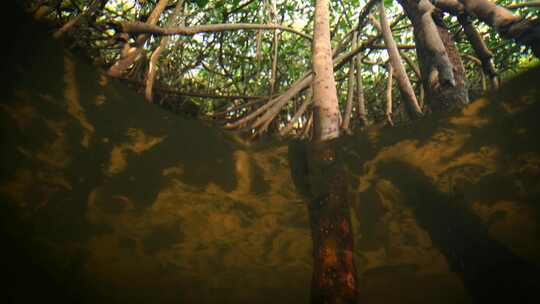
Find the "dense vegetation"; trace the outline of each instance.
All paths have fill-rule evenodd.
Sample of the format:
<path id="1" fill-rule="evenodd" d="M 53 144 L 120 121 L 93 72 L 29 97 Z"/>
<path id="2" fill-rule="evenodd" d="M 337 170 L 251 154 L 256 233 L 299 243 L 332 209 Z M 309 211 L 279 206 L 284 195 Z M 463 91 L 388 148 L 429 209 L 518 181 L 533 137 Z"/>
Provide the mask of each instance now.
<path id="1" fill-rule="evenodd" d="M 63 57 L 64 81 L 49 70 L 51 87 L 66 85 L 59 106 L 79 122 L 83 132 L 81 156 L 92 160 L 110 155 L 111 167 L 103 173 L 104 160 L 86 171 L 96 173 L 96 182 L 118 175 L 110 189 L 114 192 L 135 177 L 120 174 L 128 167 L 128 150 L 138 155 L 154 146 L 153 157 L 144 162 L 142 183 L 156 186 L 151 191 L 139 189 L 148 205 L 153 204 L 166 172 L 174 172 L 183 178 L 188 174 L 199 175 L 208 167 L 212 179 L 222 173 L 230 181 L 233 158 L 238 189 L 224 196 L 251 192 L 251 180 L 256 178 L 248 152 L 221 150 L 216 129 L 200 128 L 201 122 L 162 116 L 163 110 L 118 95 L 105 105 L 107 83 L 125 82 L 152 103 L 216 124 L 251 139 L 272 135 L 308 138 L 307 146 L 298 149 L 300 157 L 293 157 L 296 141 L 290 141 L 288 160 L 294 182 L 287 182 L 289 191 L 295 186 L 307 205 L 312 244 L 311 303 L 355 303 L 359 294 L 354 242 L 358 239 L 351 211 L 356 196 L 371 190 L 380 193 L 415 193 L 403 201 L 412 202 L 420 225 L 427 227 L 435 244 L 448 237 L 459 239 L 458 247 L 468 239 L 490 240 L 481 229 L 475 236 L 473 227 L 459 228 L 459 216 L 434 226 L 436 216 L 446 216 L 454 211 L 429 209 L 455 197 L 454 177 L 478 191 L 478 177 L 490 176 L 494 172 L 522 172 L 505 167 L 514 156 L 535 164 L 529 177 L 539 177 L 535 143 L 525 142 L 537 114 L 526 109 L 537 97 L 534 84 L 538 69 L 529 70 L 526 83 L 512 86 L 517 90 L 505 105 L 483 99 L 469 105 L 470 101 L 490 89 L 508 97 L 508 89 L 501 89 L 501 82 L 535 64 L 540 54 L 540 19 L 535 13 L 540 3 L 480 0 L 456 0 L 276 1 L 141 0 L 47 1 L 24 1 L 27 11 L 47 25 L 53 36 L 101 68 L 94 80 L 78 82 L 74 57 L 57 51 L 56 57 Z M 520 264 L 518 258 L 488 242 L 484 245 L 495 259 L 487 265 L 463 252 L 456 255 L 454 249 L 443 251 L 475 299 L 486 299 L 484 285 L 471 284 L 467 278 L 482 267 L 491 271 L 499 258 Z M 15 103 L 2 110 L 16 119 L 36 116 L 32 99 L 16 90 L 17 98 L 27 100 L 27 108 Z M 380 145 L 376 144 L 378 128 L 366 128 L 371 125 L 394 126 L 415 122 L 412 128 L 388 128 L 387 134 L 411 133 Z M 116 144 L 108 153 L 110 131 L 104 117 L 116 127 L 130 125 L 125 133 L 131 143 Z M 348 145 L 342 142 L 350 140 L 366 140 L 358 150 L 368 161 L 355 160 L 353 165 L 345 166 Z M 84 109 L 81 93 L 95 94 L 93 90 L 77 89 L 98 80 L 100 89 L 94 103 Z M 61 140 L 51 145 L 62 152 L 38 153 L 37 159 L 49 154 L 62 160 L 54 169 L 65 168 L 67 151 Z M 269 193 L 282 193 L 286 179 L 275 174 L 286 162 L 280 162 L 269 170 L 273 185 L 281 185 Z M 98 204 L 101 185 L 78 192 L 88 200 L 88 209 Z M 31 174 L 24 170 L 21 179 L 3 191 L 16 198 Z M 273 207 L 286 200 L 255 194 L 248 200 L 250 206 L 266 200 Z M 146 128 L 162 126 L 165 121 L 179 123 L 161 129 L 155 137 L 145 135 Z M 46 120 L 57 135 L 64 136 L 66 123 Z M 523 262 L 517 271 L 527 275 L 514 285 L 528 284 L 533 275 L 522 269 L 532 269 Z M 192 167 L 163 168 L 172 162 L 189 163 L 196 159 Z M 217 200 L 212 187 L 193 191 Z M 114 194 L 111 198 L 131 202 L 133 183 L 124 197 Z M 433 113 L 447 113 L 466 107 L 463 112 L 420 120 Z M 364 130 L 355 138 L 338 139 L 341 135 Z M 357 168 L 358 182 L 353 184 L 348 171 Z M 525 183 L 510 191 L 524 197 Z M 519 185 L 517 173 L 506 185 Z M 418 201 L 428 201 L 424 216 Z M 7 76 L 20 74 L 24 69 L 19 66 Z M 31 155 L 17 145 L 17 152 L 7 153 Z M 39 93 L 38 98 L 54 100 L 51 95 Z M 498 275 L 514 279 L 504 268 Z M 176 155 L 194 153 L 179 162 Z M 407 165 L 392 167 L 392 159 Z M 218 163 L 231 164 L 220 172 Z M 112 200 L 103 197 L 102 203 L 108 206 Z M 145 125 L 139 129 L 133 128 L 132 123 Z M 514 147 L 527 147 L 522 154 Z M 425 133 L 422 141 L 414 133 Z M 203 220 L 192 223 L 199 229 Z M 376 152 L 368 152 L 372 143 Z M 171 193 L 185 193 L 182 188 Z M 454 230 L 464 235 L 456 238 Z M 377 201 L 372 197 L 361 201 Z M 530 295 L 528 291 L 513 293 Z"/>
<path id="2" fill-rule="evenodd" d="M 45 1 L 26 1 L 26 7 L 36 18 L 49 21 L 53 26 L 57 37 L 64 36 L 72 48 L 83 52 L 98 65 L 108 70 L 109 74 L 127 80 L 145 94 L 149 101 L 162 104 L 171 109 L 217 122 L 250 135 L 259 135 L 266 132 L 308 137 L 311 95 L 305 84 L 298 90 L 290 91 L 309 75 L 311 66 L 311 41 L 314 5 L 309 1 L 255 1 L 251 0 L 217 1 L 199 0 L 181 1 L 120 0 L 98 1 L 72 1 L 49 0 Z M 330 2 L 331 33 L 337 89 L 344 130 L 351 130 L 369 124 L 386 121 L 391 123 L 410 120 L 411 112 L 407 111 L 397 85 L 392 85 L 392 91 L 388 91 L 388 57 L 384 41 L 377 29 L 381 16 L 375 1 L 343 0 Z M 444 7 L 451 1 L 432 1 L 436 6 L 432 16 L 440 30 L 449 31 L 447 48 L 454 44 L 460 56 L 456 59 L 465 66 L 463 104 L 487 91 L 494 77 L 503 80 L 537 62 L 528 46 L 515 40 L 501 37 L 501 30 L 494 30 L 479 19 L 466 17 L 484 42 L 488 52 L 487 59 L 476 52 L 463 26 L 463 13 L 456 14 Z M 418 102 L 423 111 L 429 113 L 441 97 L 421 84 L 422 62 L 418 62 L 417 55 L 423 50 L 416 50 L 411 13 L 404 12 L 403 7 L 412 1 L 384 1 L 384 10 Z M 259 29 L 219 30 L 210 27 L 209 31 L 172 36 L 140 35 L 127 27 L 127 22 L 143 22 L 165 28 L 197 29 L 197 26 L 246 24 L 255 25 L 281 25 L 288 29 Z M 509 0 L 502 0 L 497 3 L 511 10 L 514 14 L 534 22 L 539 6 L 539 2 L 527 2 L 519 4 Z M 115 63 L 129 51 L 137 51 L 124 68 L 114 70 Z M 355 56 L 349 56 L 358 46 L 360 50 Z M 156 77 L 156 84 L 149 84 L 148 79 Z M 488 67 L 490 61 L 494 63 L 494 71 Z"/>

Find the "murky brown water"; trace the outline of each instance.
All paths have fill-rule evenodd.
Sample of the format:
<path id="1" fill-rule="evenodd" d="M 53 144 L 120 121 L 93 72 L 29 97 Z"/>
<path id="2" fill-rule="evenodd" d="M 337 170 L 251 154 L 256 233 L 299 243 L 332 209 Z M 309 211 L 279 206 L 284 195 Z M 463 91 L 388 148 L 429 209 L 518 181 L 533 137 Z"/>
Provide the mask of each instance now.
<path id="1" fill-rule="evenodd" d="M 309 220 L 303 193 L 305 189 L 305 143 L 293 142 L 246 146 L 232 136 L 194 121 L 183 119 L 153 106 L 65 51 L 38 31 L 31 41 L 18 41 L 4 75 L 8 88 L 1 97 L 0 114 L 2 148 L 0 184 L 3 266 L 8 282 L 7 300 L 19 303 L 35 299 L 85 303 L 308 303 L 312 266 Z M 404 128 L 376 129 L 337 142 L 350 174 L 355 250 L 361 303 L 482 303 L 496 299 L 518 303 L 534 303 L 539 284 L 540 248 L 538 219 L 540 215 L 540 145 L 537 122 L 540 113 L 538 80 L 540 73 L 537 69 L 494 98 L 479 100 L 452 117 L 431 117 Z"/>

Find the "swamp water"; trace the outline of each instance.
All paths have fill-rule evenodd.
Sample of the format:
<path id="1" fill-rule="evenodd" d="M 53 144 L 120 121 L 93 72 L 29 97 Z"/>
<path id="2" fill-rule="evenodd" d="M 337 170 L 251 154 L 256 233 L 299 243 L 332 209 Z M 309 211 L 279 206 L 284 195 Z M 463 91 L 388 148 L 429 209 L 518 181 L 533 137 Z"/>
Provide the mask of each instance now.
<path id="1" fill-rule="evenodd" d="M 305 196 L 305 142 L 287 142 L 246 146 L 227 133 L 193 120 L 187 120 L 144 102 L 142 98 L 61 48 L 37 29 L 30 39 L 15 41 L 12 52 L 4 57 L 2 95 L 0 105 L 1 142 L 0 205 L 2 252 L 2 271 L 8 283 L 1 297 L 16 304 L 42 299 L 65 303 L 308 303 L 312 273 L 311 234 Z M 536 68 L 512 82 L 494 96 L 475 101 L 455 116 L 425 118 L 408 127 L 373 129 L 337 142 L 349 175 L 355 242 L 355 259 L 361 303 L 492 303 L 495 299 L 515 303 L 538 303 L 540 252 L 540 146 L 538 120 L 540 116 L 540 69 Z M 21 26 L 18 38 L 31 29 Z"/>

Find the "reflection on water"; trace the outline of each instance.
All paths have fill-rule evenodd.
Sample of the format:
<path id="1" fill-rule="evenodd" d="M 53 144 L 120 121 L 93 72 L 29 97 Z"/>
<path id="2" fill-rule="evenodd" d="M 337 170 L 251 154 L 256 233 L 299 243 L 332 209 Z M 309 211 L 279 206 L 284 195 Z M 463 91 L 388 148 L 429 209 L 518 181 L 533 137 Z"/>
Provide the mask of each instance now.
<path id="1" fill-rule="evenodd" d="M 4 253 L 2 265 L 9 283 L 7 297 L 15 302 L 52 298 L 59 302 L 116 303 L 308 303 L 313 266 L 310 224 L 305 199 L 308 187 L 305 143 L 295 142 L 245 147 L 228 134 L 176 116 L 152 106 L 37 34 L 34 46 L 22 41 L 16 46 L 9 70 L 13 87 L 3 93 L 0 108 L 2 142 L 0 188 L 0 212 Z M 359 300 L 363 303 L 487 303 L 496 299 L 520 303 L 534 303 L 539 284 L 540 248 L 538 218 L 540 214 L 540 142 L 536 139 L 539 91 L 531 81 L 518 81 L 496 98 L 487 98 L 470 104 L 462 113 L 449 117 L 431 117 L 406 128 L 378 129 L 336 142 L 349 172 L 353 215 L 351 219 L 355 240 L 354 258 L 358 275 Z M 24 51 L 38 46 L 42 51 L 39 56 Z M 539 69 L 521 79 L 539 79 Z"/>

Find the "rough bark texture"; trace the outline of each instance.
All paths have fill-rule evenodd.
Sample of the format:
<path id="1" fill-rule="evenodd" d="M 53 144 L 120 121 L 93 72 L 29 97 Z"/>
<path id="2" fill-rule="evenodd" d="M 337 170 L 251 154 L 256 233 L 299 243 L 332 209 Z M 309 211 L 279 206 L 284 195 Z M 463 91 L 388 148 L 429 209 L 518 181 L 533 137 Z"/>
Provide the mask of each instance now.
<path id="1" fill-rule="evenodd" d="M 433 112 L 441 112 L 450 110 L 461 107 L 469 102 L 468 93 L 465 84 L 466 84 L 465 71 L 455 44 L 450 34 L 439 16 L 430 14 L 426 14 L 426 10 L 420 10 L 419 5 L 413 0 L 399 0 L 411 22 L 414 29 L 414 33 L 417 49 L 417 56 L 419 61 L 425 95 L 425 103 Z M 433 56 L 433 39 L 427 38 L 433 35 L 433 29 L 424 27 L 429 16 L 435 28 L 434 33 L 442 43 L 443 50 L 448 60 L 445 67 L 441 67 L 442 62 Z M 435 81 L 441 77 L 441 75 L 451 72 L 453 82 L 447 81 Z M 442 77 L 446 79 L 448 75 Z M 435 75 L 433 71 L 437 71 Z"/>
<path id="2" fill-rule="evenodd" d="M 329 10 L 328 0 L 316 0 L 313 51 L 313 61 L 314 81 L 313 85 L 314 103 L 314 135 L 308 156 L 311 199 L 309 208 L 313 245 L 313 272 L 311 294 L 311 302 L 319 304 L 326 303 L 356 303 L 356 273 L 353 261 L 353 238 L 350 220 L 350 211 L 348 189 L 348 181 L 344 165 L 338 161 L 338 148 L 334 139 L 339 136 L 339 112 L 336 88 L 333 72 L 332 52 L 330 43 Z"/>
<path id="3" fill-rule="evenodd" d="M 452 36 L 441 19 L 437 19 L 437 29 L 445 47 L 452 66 L 455 83 L 455 87 L 441 87 L 437 91 L 432 93 L 432 101 L 430 106 L 433 111 L 445 111 L 461 107 L 469 103 L 469 98 L 466 84 L 467 82 L 464 66 L 458 49 Z"/>
<path id="4" fill-rule="evenodd" d="M 420 25 L 423 29 L 419 33 L 425 43 L 424 47 L 429 53 L 435 63 L 429 73 L 425 74 L 432 86 L 455 86 L 455 81 L 452 69 L 452 65 L 448 57 L 445 46 L 438 32 L 437 26 L 433 20 L 434 8 L 430 2 L 426 0 L 421 0 L 416 7 L 420 16 Z"/>
<path id="5" fill-rule="evenodd" d="M 356 287 L 356 272 L 353 260 L 353 237 L 350 219 L 349 191 L 347 172 L 344 165 L 341 161 L 338 144 L 335 140 L 320 142 L 313 142 L 309 154 L 309 175 L 312 198 L 309 207 L 309 211 L 313 244 L 313 263 L 314 261 L 311 294 L 311 303 L 316 304 L 330 303 L 349 304 L 356 303 L 357 292 Z"/>

